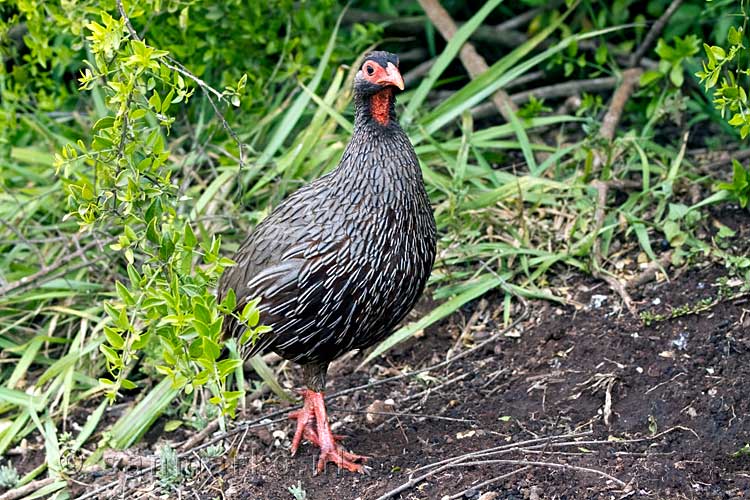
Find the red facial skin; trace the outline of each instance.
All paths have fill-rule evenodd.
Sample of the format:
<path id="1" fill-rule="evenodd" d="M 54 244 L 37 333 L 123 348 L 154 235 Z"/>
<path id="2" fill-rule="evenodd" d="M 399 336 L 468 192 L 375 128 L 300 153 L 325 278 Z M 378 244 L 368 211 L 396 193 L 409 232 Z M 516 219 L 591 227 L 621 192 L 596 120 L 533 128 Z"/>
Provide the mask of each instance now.
<path id="1" fill-rule="evenodd" d="M 404 85 L 403 79 L 398 69 L 394 64 L 389 62 L 386 68 L 373 61 L 366 61 L 361 69 L 361 73 L 364 79 L 376 85 L 383 87 L 383 90 L 373 95 L 371 99 L 371 112 L 376 121 L 383 125 L 387 125 L 390 118 L 390 106 L 392 99 L 394 86 L 403 91 Z"/>

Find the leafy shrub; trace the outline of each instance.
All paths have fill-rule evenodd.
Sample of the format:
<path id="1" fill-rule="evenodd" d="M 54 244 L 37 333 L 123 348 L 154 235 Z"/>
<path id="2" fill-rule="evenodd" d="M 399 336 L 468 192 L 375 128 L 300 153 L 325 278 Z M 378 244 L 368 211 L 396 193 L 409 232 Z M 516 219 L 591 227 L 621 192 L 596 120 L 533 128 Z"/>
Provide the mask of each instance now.
<path id="1" fill-rule="evenodd" d="M 726 40 L 726 44 L 718 45 L 703 44 L 706 58 L 702 63 L 702 70 L 696 73 L 706 90 L 714 89 L 713 100 L 715 107 L 720 112 L 722 117 L 728 117 L 728 123 L 738 129 L 742 139 L 746 138 L 750 132 L 750 105 L 748 101 L 747 83 L 750 71 L 747 67 L 747 49 L 745 45 L 746 30 L 748 22 L 748 14 L 745 10 L 745 5 L 742 1 L 741 16 L 743 20 L 743 25 L 730 27 Z"/>

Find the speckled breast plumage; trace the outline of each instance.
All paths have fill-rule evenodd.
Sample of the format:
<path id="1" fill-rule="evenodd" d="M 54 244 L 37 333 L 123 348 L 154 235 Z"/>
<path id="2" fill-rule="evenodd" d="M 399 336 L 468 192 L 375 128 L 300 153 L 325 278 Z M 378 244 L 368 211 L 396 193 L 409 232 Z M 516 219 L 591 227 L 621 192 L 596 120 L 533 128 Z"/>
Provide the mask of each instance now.
<path id="1" fill-rule="evenodd" d="M 368 347 L 387 336 L 412 308 L 425 286 L 435 258 L 436 231 L 434 219 L 413 147 L 394 119 L 386 128 L 367 121 L 355 123 L 355 131 L 339 165 L 335 170 L 300 189 L 285 200 L 252 232 L 235 256 L 237 264 L 223 276 L 218 290 L 221 297 L 230 288 L 235 289 L 239 304 L 260 296 L 261 322 L 274 330 L 260 338 L 248 354 L 271 349 L 285 358 L 303 363 L 328 362 L 349 350 Z M 241 328 L 233 318 L 226 317 L 225 332 L 236 336 Z"/>

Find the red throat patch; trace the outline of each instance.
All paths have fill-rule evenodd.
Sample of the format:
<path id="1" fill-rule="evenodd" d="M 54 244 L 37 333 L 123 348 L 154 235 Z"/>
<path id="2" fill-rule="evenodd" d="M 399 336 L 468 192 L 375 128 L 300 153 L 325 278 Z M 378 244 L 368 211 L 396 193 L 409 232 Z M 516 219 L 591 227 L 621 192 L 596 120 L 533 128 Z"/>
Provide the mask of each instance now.
<path id="1" fill-rule="evenodd" d="M 387 88 L 379 92 L 378 92 L 371 97 L 371 111 L 373 118 L 381 124 L 386 125 L 388 124 L 390 117 L 390 105 L 392 100 L 393 92 L 391 88 Z"/>

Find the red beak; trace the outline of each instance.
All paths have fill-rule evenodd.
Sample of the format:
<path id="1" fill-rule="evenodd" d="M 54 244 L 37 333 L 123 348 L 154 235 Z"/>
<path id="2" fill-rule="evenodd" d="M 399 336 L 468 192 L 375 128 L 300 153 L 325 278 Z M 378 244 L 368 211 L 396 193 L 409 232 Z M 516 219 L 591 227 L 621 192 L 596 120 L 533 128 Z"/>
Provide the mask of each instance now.
<path id="1" fill-rule="evenodd" d="M 404 84 L 402 76 L 397 68 L 394 64 L 389 62 L 386 68 L 386 75 L 381 79 L 377 83 L 381 85 L 392 85 L 398 88 L 403 91 L 404 89 Z"/>

